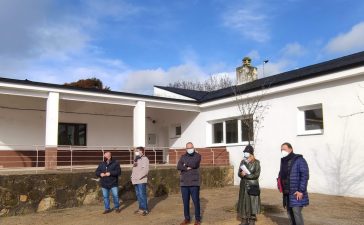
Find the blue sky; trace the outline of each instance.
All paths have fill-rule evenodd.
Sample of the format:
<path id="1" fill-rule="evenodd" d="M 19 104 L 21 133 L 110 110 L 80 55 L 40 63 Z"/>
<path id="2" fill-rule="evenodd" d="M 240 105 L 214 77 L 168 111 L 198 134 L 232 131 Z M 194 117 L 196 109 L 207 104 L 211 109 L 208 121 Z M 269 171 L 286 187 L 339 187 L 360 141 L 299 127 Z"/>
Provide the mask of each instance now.
<path id="1" fill-rule="evenodd" d="M 113 90 L 149 94 L 154 85 L 164 85 L 177 80 L 203 80 L 212 75 L 226 74 L 235 78 L 235 68 L 241 65 L 241 58 L 250 55 L 262 78 L 262 62 L 268 58 L 269 62 L 265 66 L 265 77 L 282 72 L 302 67 L 364 50 L 364 1 L 350 0 L 323 0 L 319 1 L 305 0 L 268 1 L 254 0 L 133 0 L 84 0 L 52 0 L 0 0 L 0 76 L 4 77 L 62 84 L 80 79 L 96 76 Z"/>

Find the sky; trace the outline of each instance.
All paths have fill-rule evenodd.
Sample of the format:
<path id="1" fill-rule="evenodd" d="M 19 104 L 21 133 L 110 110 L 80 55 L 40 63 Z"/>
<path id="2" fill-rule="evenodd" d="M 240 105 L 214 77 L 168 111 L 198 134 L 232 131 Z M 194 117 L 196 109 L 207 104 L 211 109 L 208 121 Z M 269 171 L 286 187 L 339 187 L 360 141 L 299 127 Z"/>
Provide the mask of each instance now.
<path id="1" fill-rule="evenodd" d="M 364 50 L 364 1 L 352 0 L 287 0 L 283 1 L 269 0 L 90 0 L 0 0 L 0 77 L 23 79 L 41 82 L 61 84 L 97 76 L 110 90 L 146 94 L 152 94 L 153 85 L 165 85 L 180 80 L 202 81 L 211 76 L 228 75 L 235 79 L 235 68 L 241 65 L 242 58 L 247 55 L 253 59 L 252 64 L 258 68 L 259 77 L 268 76 L 329 60 Z M 264 67 L 263 75 L 263 60 L 270 60 Z"/>

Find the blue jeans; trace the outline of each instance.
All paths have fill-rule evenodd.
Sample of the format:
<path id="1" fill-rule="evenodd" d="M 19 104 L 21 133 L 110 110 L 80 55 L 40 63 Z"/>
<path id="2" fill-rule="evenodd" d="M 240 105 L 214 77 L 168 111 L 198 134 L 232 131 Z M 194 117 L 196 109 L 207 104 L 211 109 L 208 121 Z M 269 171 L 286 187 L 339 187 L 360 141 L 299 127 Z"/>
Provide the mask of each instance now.
<path id="1" fill-rule="evenodd" d="M 119 206 L 118 188 L 119 187 L 113 187 L 110 189 L 106 188 L 102 188 L 102 192 L 104 201 L 104 205 L 106 210 L 110 209 L 110 204 L 109 195 L 111 189 L 113 199 L 114 207 L 115 208 L 119 208 L 120 204 Z"/>
<path id="2" fill-rule="evenodd" d="M 137 199 L 139 204 L 139 209 L 146 211 L 148 211 L 147 200 L 147 196 L 146 189 L 147 183 L 144 183 L 140 184 L 136 184 L 134 185 Z"/>
<path id="3" fill-rule="evenodd" d="M 198 186 L 181 186 L 181 190 L 184 208 L 184 216 L 186 220 L 191 220 L 190 215 L 190 195 L 192 198 L 192 200 L 194 204 L 195 210 L 195 219 L 199 221 L 201 220 L 200 209 L 200 199 L 199 195 L 200 191 L 200 187 Z"/>

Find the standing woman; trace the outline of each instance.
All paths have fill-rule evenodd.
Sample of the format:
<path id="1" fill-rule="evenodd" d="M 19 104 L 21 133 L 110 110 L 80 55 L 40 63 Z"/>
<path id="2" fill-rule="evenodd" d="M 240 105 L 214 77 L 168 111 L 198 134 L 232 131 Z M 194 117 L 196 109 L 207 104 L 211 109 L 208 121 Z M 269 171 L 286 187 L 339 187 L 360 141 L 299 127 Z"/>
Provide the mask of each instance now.
<path id="1" fill-rule="evenodd" d="M 144 216 L 145 216 L 149 213 L 147 203 L 147 194 L 146 190 L 147 186 L 148 179 L 147 181 L 149 170 L 149 160 L 145 155 L 145 149 L 142 147 L 137 147 L 134 152 L 135 156 L 135 158 L 132 171 L 131 179 L 132 183 L 134 186 L 136 194 L 137 199 L 139 204 L 138 210 L 134 213 L 138 213 Z"/>
<path id="2" fill-rule="evenodd" d="M 244 150 L 244 158 L 240 164 L 238 175 L 241 178 L 239 194 L 239 198 L 237 206 L 237 211 L 240 218 L 242 218 L 242 225 L 249 225 L 251 220 L 254 224 L 256 220 L 256 214 L 260 214 L 260 210 L 261 202 L 260 197 L 259 178 L 261 169 L 259 160 L 255 159 L 254 154 L 254 148 L 249 144 Z"/>

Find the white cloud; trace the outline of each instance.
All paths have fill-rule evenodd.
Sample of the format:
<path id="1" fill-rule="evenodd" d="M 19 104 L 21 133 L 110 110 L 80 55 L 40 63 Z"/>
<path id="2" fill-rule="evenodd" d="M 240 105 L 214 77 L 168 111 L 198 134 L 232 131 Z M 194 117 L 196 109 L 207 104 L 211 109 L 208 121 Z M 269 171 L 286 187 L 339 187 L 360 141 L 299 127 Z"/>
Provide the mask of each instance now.
<path id="1" fill-rule="evenodd" d="M 258 72 L 259 79 L 260 78 L 266 77 L 274 75 L 287 71 L 288 68 L 293 64 L 295 64 L 291 61 L 283 58 L 282 59 L 274 60 L 269 61 L 268 63 L 264 64 L 264 75 L 263 72 L 263 64 L 260 64 L 258 67 L 259 74 Z"/>
<path id="2" fill-rule="evenodd" d="M 249 4 L 245 3 L 237 6 L 235 5 L 228 9 L 223 15 L 223 25 L 237 31 L 245 37 L 252 40 L 259 42 L 265 42 L 269 40 L 270 36 L 267 22 L 268 20 L 267 16 L 264 14 L 263 5 L 258 2 L 249 2 Z"/>
<path id="3" fill-rule="evenodd" d="M 63 60 L 68 58 L 72 54 L 77 54 L 85 50 L 85 49 L 89 44 L 90 39 L 89 35 L 80 28 L 75 26 L 71 26 L 64 24 L 57 25 L 39 28 L 35 30 L 34 35 L 36 40 L 36 46 L 32 50 L 42 57 L 46 58 L 51 59 Z"/>
<path id="4" fill-rule="evenodd" d="M 346 53 L 355 51 L 359 51 L 364 49 L 364 21 L 353 26 L 351 30 L 346 33 L 344 33 L 340 34 L 329 41 L 325 48 L 326 51 L 330 53 Z"/>
<path id="5" fill-rule="evenodd" d="M 245 55 L 249 57 L 253 60 L 260 60 L 260 55 L 258 51 L 256 50 L 252 50 Z"/>
<path id="6" fill-rule="evenodd" d="M 200 66 L 190 63 L 192 64 L 184 64 L 172 67 L 166 70 L 160 68 L 148 70 L 139 70 L 128 73 L 123 82 L 122 89 L 123 91 L 132 92 L 144 93 L 144 94 L 148 93 L 150 94 L 153 88 L 153 85 L 167 85 L 176 81 L 181 80 L 198 80 L 200 81 L 206 79 L 209 75 L 202 70 Z"/>
<path id="7" fill-rule="evenodd" d="M 299 57 L 305 55 L 307 51 L 306 50 L 303 46 L 296 42 L 287 44 L 286 45 L 281 51 L 282 53 L 285 57 Z"/>

